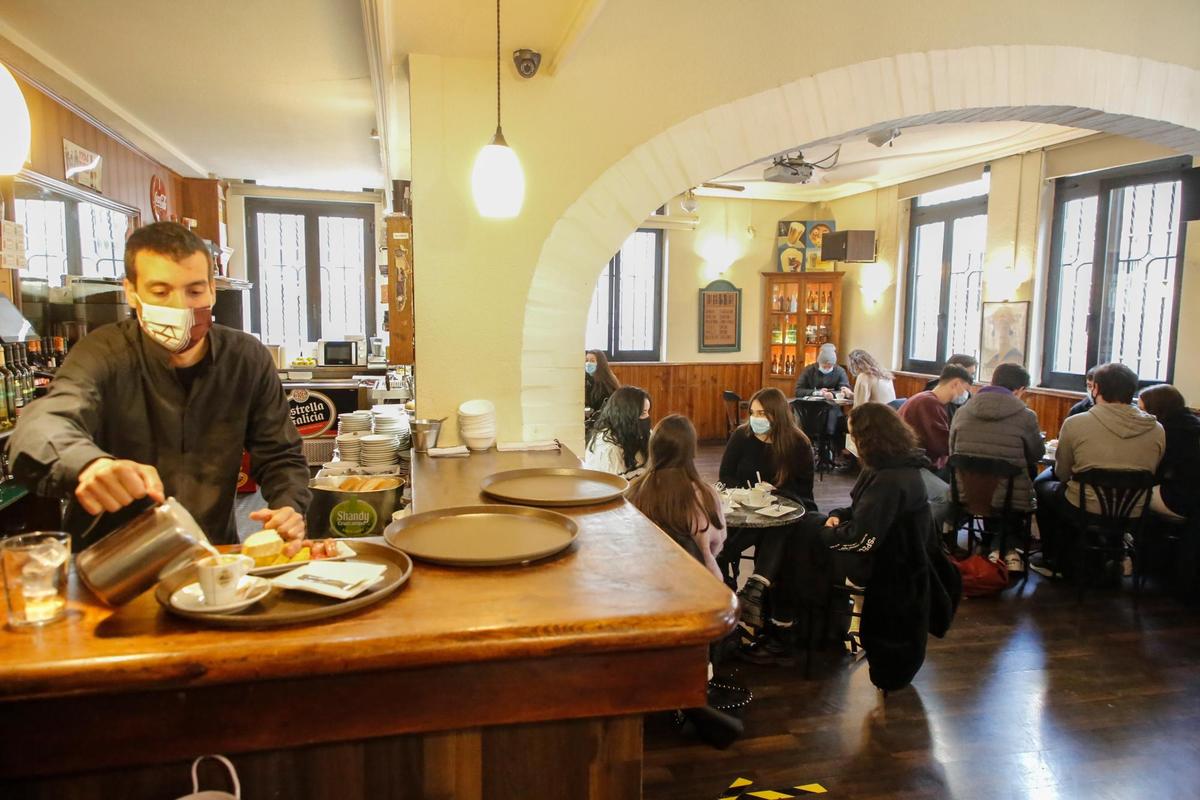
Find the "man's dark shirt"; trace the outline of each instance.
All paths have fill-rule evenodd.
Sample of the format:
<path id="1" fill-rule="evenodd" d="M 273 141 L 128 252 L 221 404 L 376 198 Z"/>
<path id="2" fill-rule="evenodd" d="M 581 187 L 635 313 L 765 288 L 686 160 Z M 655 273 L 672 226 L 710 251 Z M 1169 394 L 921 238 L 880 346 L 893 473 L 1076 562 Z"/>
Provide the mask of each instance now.
<path id="1" fill-rule="evenodd" d="M 209 352 L 195 368 L 173 369 L 166 350 L 144 336 L 135 318 L 104 326 L 78 342 L 59 369 L 47 395 L 27 407 L 10 439 L 9 456 L 15 478 L 42 494 L 71 498 L 65 528 L 75 535 L 86 529 L 91 519 L 73 499 L 79 473 L 94 460 L 107 456 L 156 466 L 167 496 L 174 496 L 187 508 L 214 543 L 237 542 L 233 505 L 243 448 L 251 454 L 251 473 L 271 508 L 290 506 L 303 514 L 310 503 L 309 473 L 298 432 L 290 420 L 288 404 L 269 352 L 253 336 L 215 324 L 209 333 Z"/>

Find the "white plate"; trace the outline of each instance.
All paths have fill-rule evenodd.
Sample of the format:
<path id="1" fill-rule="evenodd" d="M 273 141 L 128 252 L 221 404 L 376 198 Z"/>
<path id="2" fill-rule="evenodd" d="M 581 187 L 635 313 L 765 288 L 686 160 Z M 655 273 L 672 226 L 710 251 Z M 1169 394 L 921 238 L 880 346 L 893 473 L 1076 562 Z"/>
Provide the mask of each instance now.
<path id="1" fill-rule="evenodd" d="M 192 582 L 175 591 L 170 598 L 171 605 L 181 610 L 197 613 L 229 613 L 242 610 L 260 600 L 270 592 L 272 585 L 270 581 L 251 575 L 241 577 L 238 585 L 237 594 L 238 599 L 233 602 L 217 606 L 209 606 L 204 601 L 204 594 L 198 582 Z"/>
<path id="2" fill-rule="evenodd" d="M 314 562 L 311 558 L 309 561 L 293 562 L 278 565 L 258 567 L 251 569 L 249 574 L 253 576 L 264 576 L 275 575 Z M 356 552 L 344 542 L 337 541 L 339 555 L 332 558 L 317 559 L 317 561 L 338 561 L 353 557 Z"/>

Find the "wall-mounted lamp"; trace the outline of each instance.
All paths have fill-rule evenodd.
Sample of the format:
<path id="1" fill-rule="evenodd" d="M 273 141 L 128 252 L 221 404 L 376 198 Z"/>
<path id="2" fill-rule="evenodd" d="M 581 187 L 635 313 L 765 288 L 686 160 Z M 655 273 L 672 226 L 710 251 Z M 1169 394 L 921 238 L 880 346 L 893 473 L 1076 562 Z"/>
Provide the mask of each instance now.
<path id="1" fill-rule="evenodd" d="M 879 302 L 892 284 L 892 277 L 890 269 L 884 264 L 876 262 L 863 264 L 859 274 L 859 287 L 865 301 L 873 305 Z"/>
<path id="2" fill-rule="evenodd" d="M 31 141 L 31 122 L 29 112 L 23 95 L 13 76 L 4 65 L 0 63 L 0 121 L 0 171 L 0 175 L 13 175 L 21 171 L 28 157 Z"/>

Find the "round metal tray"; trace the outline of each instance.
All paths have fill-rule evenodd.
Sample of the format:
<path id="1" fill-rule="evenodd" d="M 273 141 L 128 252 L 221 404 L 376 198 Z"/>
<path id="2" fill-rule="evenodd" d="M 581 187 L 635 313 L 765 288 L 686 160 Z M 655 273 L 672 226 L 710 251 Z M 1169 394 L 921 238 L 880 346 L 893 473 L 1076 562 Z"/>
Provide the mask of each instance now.
<path id="1" fill-rule="evenodd" d="M 625 478 L 601 471 L 578 468 L 561 467 L 557 468 L 536 468 L 512 470 L 488 475 L 481 483 L 481 490 L 487 495 L 507 502 L 544 507 L 566 507 L 592 505 L 612 501 L 622 496 L 629 484 Z"/>
<path id="2" fill-rule="evenodd" d="M 417 559 L 454 566 L 503 566 L 523 564 L 550 557 L 570 547 L 578 535 L 578 524 L 570 518 L 555 512 L 532 508 L 500 505 L 481 505 L 440 509 L 396 520 L 384 534 L 388 543 Z"/>
<path id="3" fill-rule="evenodd" d="M 356 550 L 355 561 L 385 564 L 386 571 L 381 582 L 365 592 L 348 600 L 341 601 L 311 593 L 274 588 L 260 601 L 240 611 L 226 614 L 216 614 L 186 611 L 172 606 L 169 601 L 173 591 L 197 579 L 195 569 L 188 568 L 160 582 L 155 592 L 156 600 L 171 613 L 213 626 L 240 628 L 261 628 L 312 622 L 347 614 L 383 600 L 407 582 L 413 570 L 412 560 L 404 553 L 384 545 L 350 540 L 338 540 Z"/>

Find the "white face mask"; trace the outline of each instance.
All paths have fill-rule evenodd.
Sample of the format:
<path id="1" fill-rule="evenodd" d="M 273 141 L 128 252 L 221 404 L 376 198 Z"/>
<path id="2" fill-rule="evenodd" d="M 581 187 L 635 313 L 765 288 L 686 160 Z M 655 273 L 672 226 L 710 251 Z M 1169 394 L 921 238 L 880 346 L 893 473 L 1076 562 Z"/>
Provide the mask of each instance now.
<path id="1" fill-rule="evenodd" d="M 169 351 L 178 354 L 189 350 L 203 340 L 212 325 L 212 313 L 211 306 L 196 308 L 179 308 L 149 304 L 138 297 L 138 314 L 141 327 L 149 337 Z"/>
<path id="2" fill-rule="evenodd" d="M 964 391 L 957 395 L 953 398 L 952 403 L 960 406 L 966 403 L 970 396 L 968 391 Z"/>
<path id="3" fill-rule="evenodd" d="M 818 367 L 819 371 L 823 374 L 830 374 L 833 370 L 833 366 L 819 365 Z"/>

